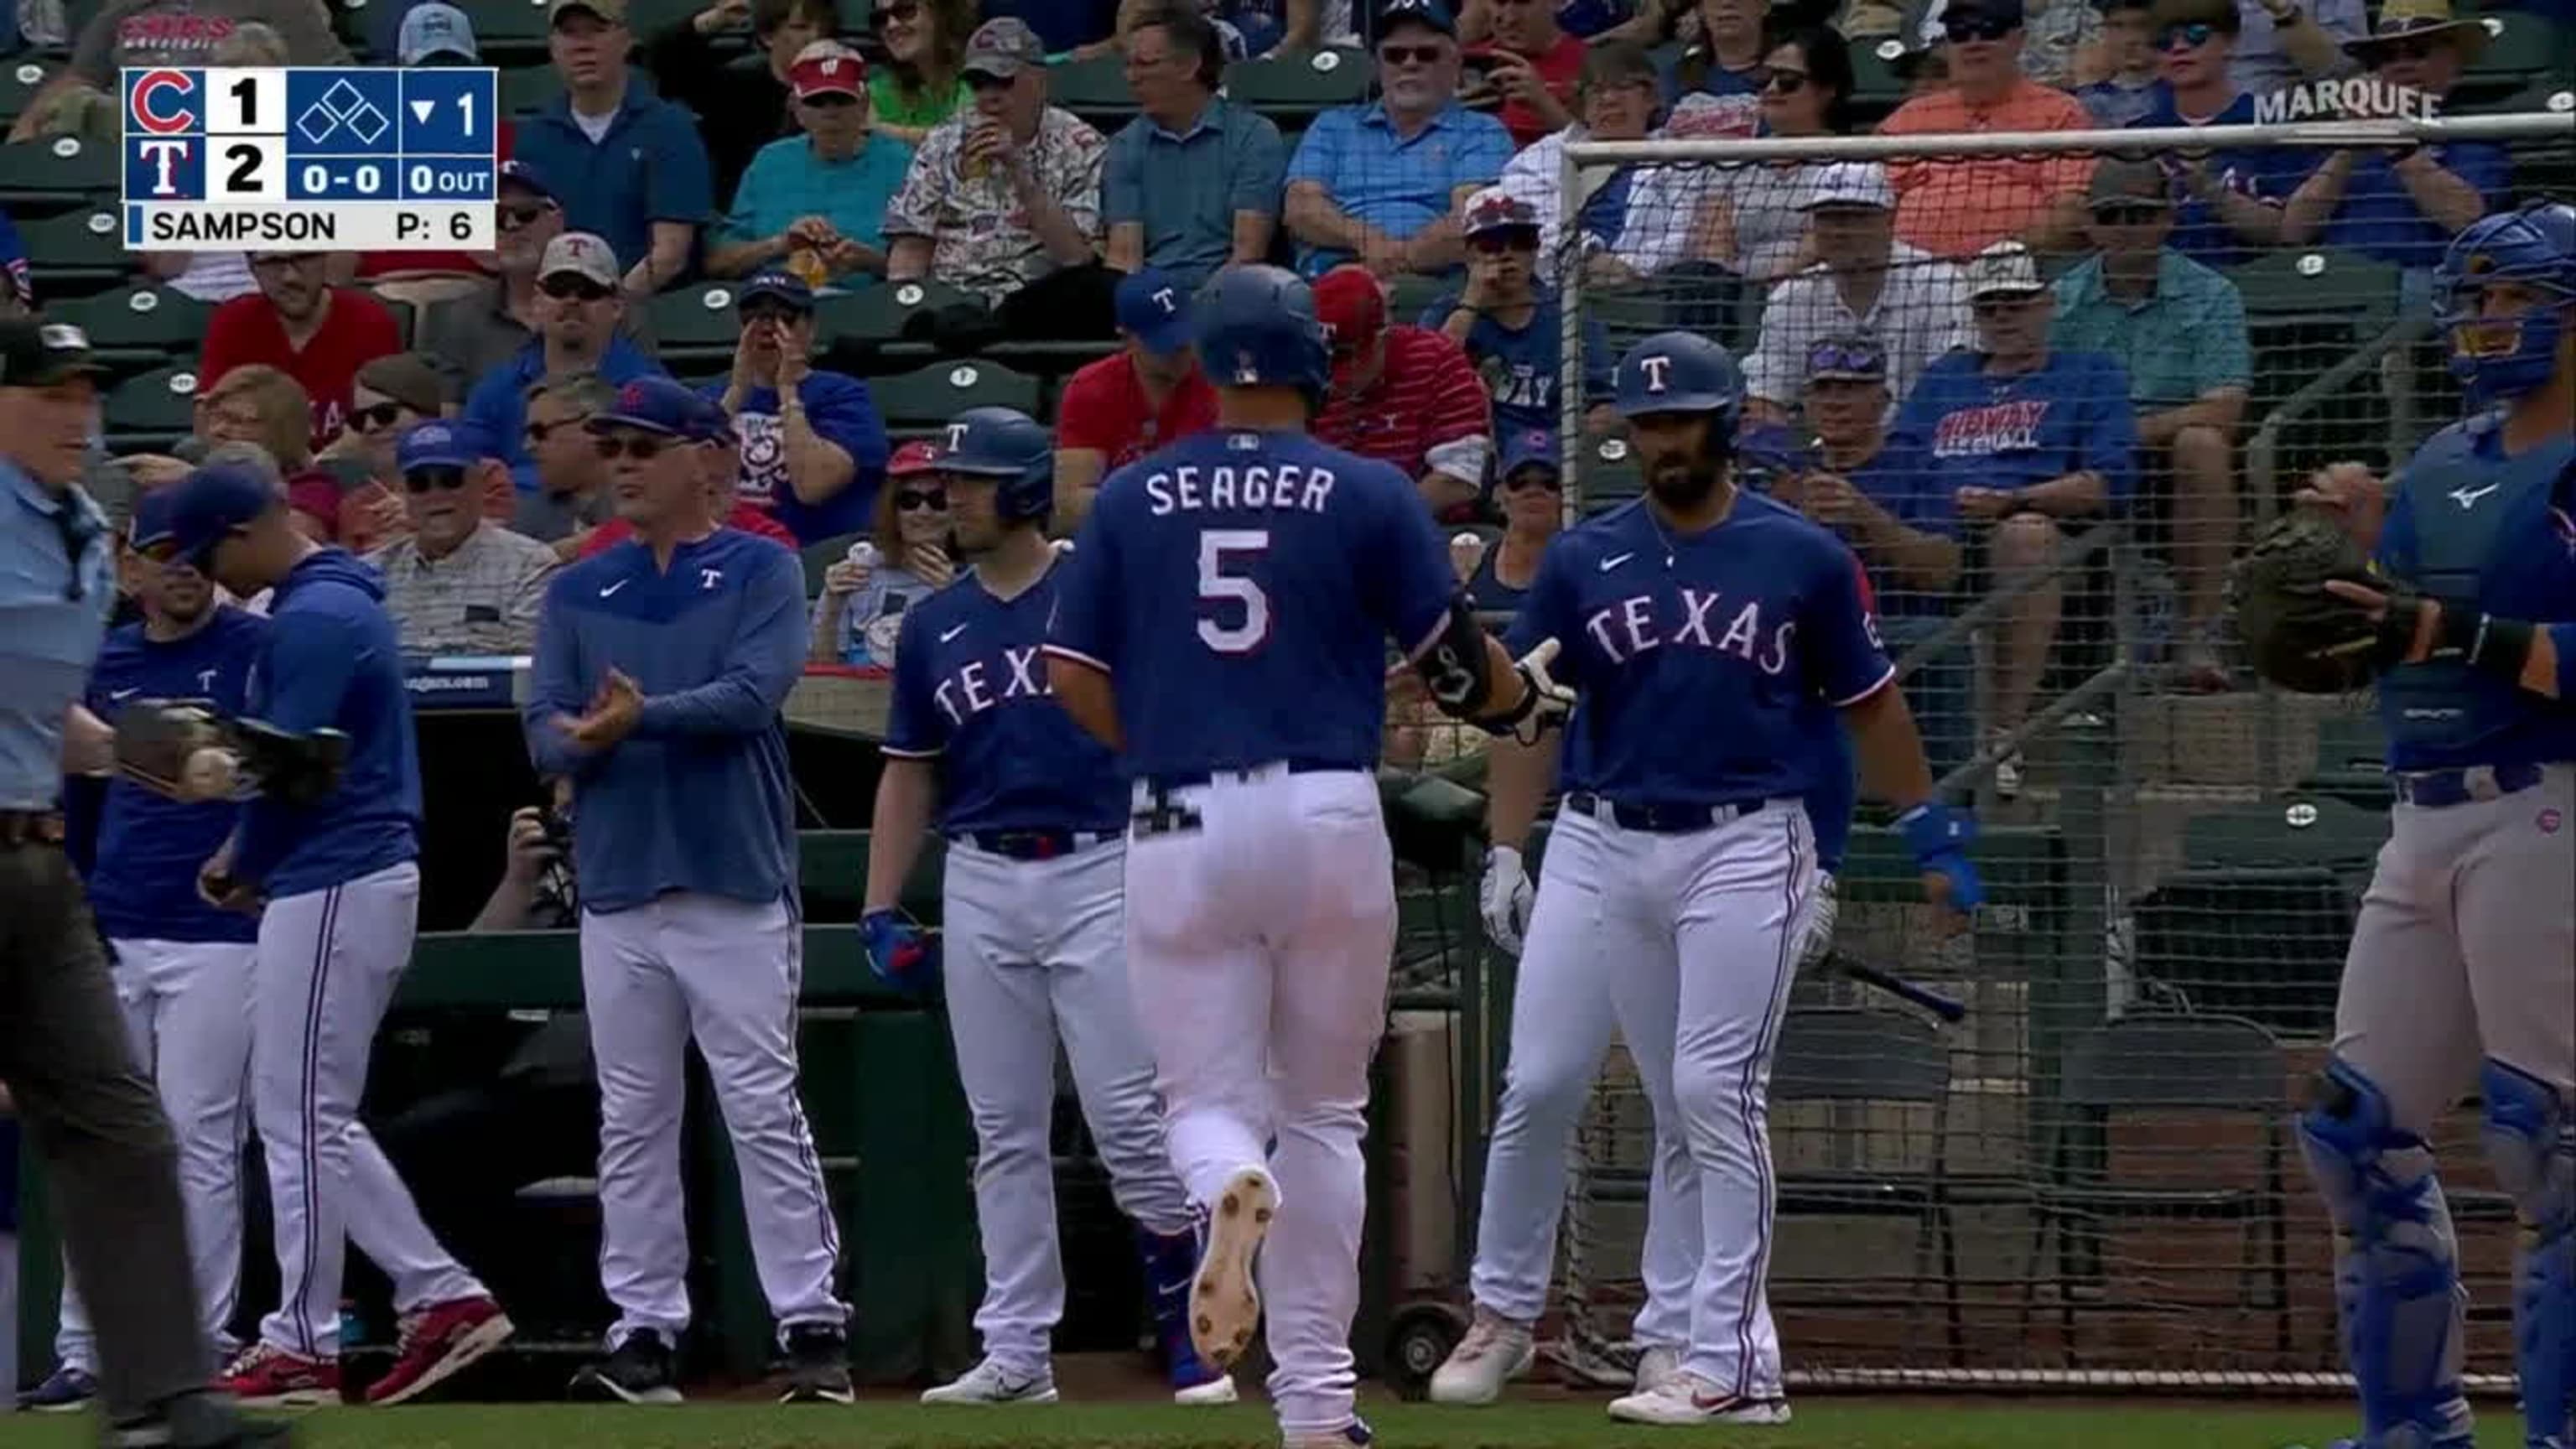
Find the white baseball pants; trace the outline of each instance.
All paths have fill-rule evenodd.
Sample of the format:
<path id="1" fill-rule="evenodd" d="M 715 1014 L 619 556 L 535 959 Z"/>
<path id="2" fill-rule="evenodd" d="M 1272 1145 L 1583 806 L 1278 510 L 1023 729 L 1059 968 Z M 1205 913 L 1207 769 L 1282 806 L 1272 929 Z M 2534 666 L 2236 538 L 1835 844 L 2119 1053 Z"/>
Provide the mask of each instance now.
<path id="1" fill-rule="evenodd" d="M 220 1343 L 236 1304 L 242 1243 L 240 1162 L 247 1127 L 254 971 L 258 950 L 254 943 L 112 940 L 111 977 L 137 1063 L 153 1079 L 174 1131 L 198 1301 L 205 1312 L 209 1343 Z M 55 1351 L 64 1365 L 95 1374 L 99 1365 L 87 1311 L 66 1274 Z"/>
<path id="2" fill-rule="evenodd" d="M 1063 1314 L 1065 1283 L 1060 1257 L 1050 1137 L 1060 1036 L 1084 1116 L 1121 1209 L 1151 1233 L 1174 1236 L 1193 1228 L 1188 1198 L 1172 1168 L 1151 1059 L 1139 1033 L 1124 958 L 1125 841 L 1115 838 L 1070 855 L 1040 862 L 1009 859 L 961 843 L 950 847 L 945 864 L 943 969 L 950 1027 L 979 1145 L 974 1188 L 987 1285 L 975 1321 L 987 1356 L 1017 1376 L 1049 1368 L 1052 1330 Z"/>
<path id="3" fill-rule="evenodd" d="M 1797 800 L 1777 800 L 1706 830 L 1667 834 L 1626 829 L 1568 809 L 1560 813 L 1550 839 L 1524 957 L 1586 959 L 1606 972 L 1621 1036 L 1627 1040 L 1661 1138 L 1678 1133 L 1698 1180 L 1700 1252 L 1691 1286 L 1684 1367 L 1727 1393 L 1770 1398 L 1781 1394 L 1781 1354 L 1766 1295 L 1775 1192 L 1767 1133 L 1767 1082 L 1817 870 L 1809 821 Z"/>
<path id="4" fill-rule="evenodd" d="M 1353 1422 L 1355 1372 L 1348 1339 L 1359 1296 L 1359 1253 L 1366 1209 L 1363 1141 L 1370 1061 L 1382 1034 L 1396 925 L 1392 859 L 1374 778 L 1362 772 L 1291 773 L 1275 765 L 1172 792 L 1171 803 L 1197 815 L 1198 825 L 1132 837 L 1127 853 L 1128 971 L 1169 1114 L 1172 1159 L 1193 1200 L 1205 1211 L 1237 1171 L 1266 1165 L 1280 1201 L 1257 1267 L 1274 1369 L 1267 1384 L 1285 1434 L 1332 1434 Z"/>
<path id="5" fill-rule="evenodd" d="M 252 1101 L 269 1171 L 281 1289 L 280 1306 L 260 1325 L 263 1342 L 302 1357 L 333 1360 L 340 1353 L 339 1314 L 345 1247 L 352 1242 L 388 1275 L 398 1312 L 484 1293 L 481 1284 L 436 1241 L 399 1177 L 357 1116 L 373 1041 L 413 948 L 419 893 L 418 867 L 406 862 L 329 888 L 272 900 L 261 918 L 252 995 Z"/>
<path id="6" fill-rule="evenodd" d="M 620 1311 L 610 1341 L 647 1329 L 675 1347 L 692 1316 L 685 1281 L 689 1259 L 680 1156 L 686 1089 L 686 1050 L 693 1039 L 704 1059 L 732 1146 L 756 1271 L 777 1327 L 845 1324 L 848 1309 L 834 1294 L 839 1242 L 818 1158 L 801 1104 L 795 1038 L 801 971 L 801 925 L 783 900 L 758 904 L 681 891 L 625 911 L 582 913 L 580 939 L 585 1003 L 601 1088 L 602 1289 Z"/>

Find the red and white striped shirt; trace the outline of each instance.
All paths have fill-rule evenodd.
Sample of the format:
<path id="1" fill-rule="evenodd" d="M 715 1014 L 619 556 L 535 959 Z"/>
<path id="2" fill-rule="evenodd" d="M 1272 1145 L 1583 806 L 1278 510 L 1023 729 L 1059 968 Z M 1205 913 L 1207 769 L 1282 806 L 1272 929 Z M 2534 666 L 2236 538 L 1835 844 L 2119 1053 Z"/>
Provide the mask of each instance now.
<path id="1" fill-rule="evenodd" d="M 1334 393 L 1311 429 L 1314 435 L 1330 445 L 1396 466 L 1417 480 L 1435 468 L 1430 453 L 1444 445 L 1491 436 L 1490 399 L 1465 352 L 1446 336 L 1417 326 L 1394 325 L 1384 331 L 1385 362 L 1376 380 L 1356 394 Z M 1465 483 L 1482 485 L 1480 471 L 1458 474 Z"/>

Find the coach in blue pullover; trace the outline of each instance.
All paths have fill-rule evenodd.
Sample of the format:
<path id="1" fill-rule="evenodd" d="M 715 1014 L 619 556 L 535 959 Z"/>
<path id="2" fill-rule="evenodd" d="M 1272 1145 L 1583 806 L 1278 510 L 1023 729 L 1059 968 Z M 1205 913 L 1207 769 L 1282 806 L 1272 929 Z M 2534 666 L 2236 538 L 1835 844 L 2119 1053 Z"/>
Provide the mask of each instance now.
<path id="1" fill-rule="evenodd" d="M 850 1402 L 842 1303 L 834 1296 L 838 1241 L 799 1100 L 793 1040 L 801 967 L 794 829 L 781 707 L 802 670 L 807 630 L 801 561 L 778 543 L 716 524 L 708 461 L 735 444 L 721 405 L 666 377 L 631 380 L 588 425 L 611 463 L 611 499 L 634 536 L 558 575 L 541 612 L 525 725 L 539 773 L 572 780 L 584 995 L 601 1082 L 602 1288 L 619 1311 L 607 1355 L 575 1376 L 576 1395 L 630 1403 L 675 1401 L 673 1353 L 690 1319 L 676 1133 L 688 1040 L 698 1042 L 735 1150 L 755 1262 L 789 1357 L 788 1400 Z"/>

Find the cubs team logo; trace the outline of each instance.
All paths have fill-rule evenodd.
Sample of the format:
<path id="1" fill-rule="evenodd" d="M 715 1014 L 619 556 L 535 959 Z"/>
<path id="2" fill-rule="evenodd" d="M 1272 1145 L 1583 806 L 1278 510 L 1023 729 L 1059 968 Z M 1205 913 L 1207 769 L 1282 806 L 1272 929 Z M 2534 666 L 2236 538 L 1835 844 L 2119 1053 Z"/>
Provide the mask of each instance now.
<path id="1" fill-rule="evenodd" d="M 127 105 L 129 125 L 150 135 L 165 136 L 186 132 L 198 125 L 198 112 L 189 98 L 196 90 L 196 82 L 185 72 L 163 68 L 145 73 L 129 87 Z"/>

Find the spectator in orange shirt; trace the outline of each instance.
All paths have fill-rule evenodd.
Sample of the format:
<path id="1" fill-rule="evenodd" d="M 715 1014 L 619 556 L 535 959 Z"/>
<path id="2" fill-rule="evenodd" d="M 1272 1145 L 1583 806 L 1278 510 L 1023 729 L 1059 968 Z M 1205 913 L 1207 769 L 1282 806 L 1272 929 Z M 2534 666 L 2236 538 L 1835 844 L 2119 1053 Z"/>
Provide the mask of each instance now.
<path id="1" fill-rule="evenodd" d="M 1486 9 L 1491 24 L 1490 43 L 1469 50 L 1461 99 L 1475 107 L 1500 99 L 1499 118 L 1511 135 L 1515 147 L 1524 148 L 1574 122 L 1571 100 L 1587 49 L 1584 41 L 1566 32 L 1559 24 L 1553 0 L 1487 0 Z"/>
<path id="2" fill-rule="evenodd" d="M 1898 193 L 1898 238 L 1944 258 L 1967 259 L 1997 241 L 2022 240 L 2035 251 L 2071 251 L 2080 248 L 2085 218 L 2083 202 L 2093 158 L 2071 153 L 2035 158 L 2009 155 L 1943 158 L 1890 164 L 1890 177 Z M 2031 80 L 2020 68 L 2024 37 L 2022 0 L 1954 0 L 1942 14 L 1950 88 L 1907 100 L 1879 127 L 1882 136 L 1948 133 L 2074 131 L 2092 127 L 2087 111 L 2071 95 Z"/>
<path id="3" fill-rule="evenodd" d="M 1115 311 L 1123 348 L 1119 353 L 1085 365 L 1068 380 L 1059 403 L 1054 478 L 1055 528 L 1066 534 L 1082 521 L 1105 474 L 1177 439 L 1214 427 L 1217 399 L 1196 358 L 1191 293 L 1168 275 L 1148 268 L 1124 277 L 1115 291 Z"/>
<path id="4" fill-rule="evenodd" d="M 1489 397 L 1465 351 L 1447 336 L 1418 326 L 1387 325 L 1387 295 L 1366 267 L 1353 263 L 1333 268 L 1313 285 L 1314 306 L 1332 344 L 1332 389 L 1312 427 L 1313 435 L 1330 445 L 1397 466 L 1414 478 L 1435 516 L 1445 521 L 1463 521 L 1472 516 L 1494 446 Z"/>

